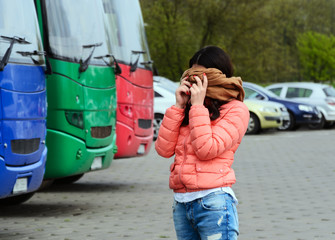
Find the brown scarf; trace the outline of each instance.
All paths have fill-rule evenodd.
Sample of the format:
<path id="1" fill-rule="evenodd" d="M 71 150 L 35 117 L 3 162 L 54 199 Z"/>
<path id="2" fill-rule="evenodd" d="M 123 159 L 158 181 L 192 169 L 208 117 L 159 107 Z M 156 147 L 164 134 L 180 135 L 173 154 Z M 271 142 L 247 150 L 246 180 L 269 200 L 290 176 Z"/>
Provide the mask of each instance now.
<path id="1" fill-rule="evenodd" d="M 181 79 L 189 75 L 188 81 L 192 83 L 197 83 L 193 76 L 196 75 L 203 81 L 203 73 L 205 73 L 207 77 L 208 81 L 208 85 L 206 95 L 207 97 L 224 101 L 230 101 L 236 99 L 243 102 L 245 93 L 242 86 L 242 81 L 240 77 L 235 77 L 227 78 L 225 74 L 224 74 L 219 70 L 215 68 L 193 67 L 184 72 Z"/>

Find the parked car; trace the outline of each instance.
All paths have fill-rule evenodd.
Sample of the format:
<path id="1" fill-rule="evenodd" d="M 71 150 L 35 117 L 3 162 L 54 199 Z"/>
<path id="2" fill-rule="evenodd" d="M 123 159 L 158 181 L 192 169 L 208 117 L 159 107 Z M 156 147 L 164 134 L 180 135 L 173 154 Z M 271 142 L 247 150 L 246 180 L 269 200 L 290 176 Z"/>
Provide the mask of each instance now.
<path id="1" fill-rule="evenodd" d="M 153 129 L 154 133 L 153 134 L 153 140 L 155 141 L 157 138 L 159 129 L 166 110 L 168 108 L 175 104 L 176 101 L 175 96 L 175 90 L 177 89 L 178 85 L 178 84 L 166 78 L 162 77 L 154 76 L 154 114 Z"/>
<path id="2" fill-rule="evenodd" d="M 272 92 L 268 90 L 263 87 L 253 83 L 247 82 L 243 82 L 243 87 L 245 91 L 245 99 L 256 99 L 266 101 L 272 101 L 283 104 L 287 108 L 290 118 L 288 122 L 279 129 L 282 130 L 293 130 L 304 124 L 316 124 L 320 123 L 322 116 L 320 111 L 313 105 L 296 101 L 284 99 L 279 97 Z"/>
<path id="3" fill-rule="evenodd" d="M 282 104 L 270 101 L 264 101 L 253 99 L 245 99 L 244 102 L 248 108 L 250 113 L 250 117 L 248 126 L 246 134 L 256 134 L 265 129 L 276 128 L 282 128 L 285 123 L 286 125 L 289 120 L 289 114 L 285 106 Z"/>
<path id="4" fill-rule="evenodd" d="M 267 101 L 268 102 L 257 100 L 247 100 L 245 102 L 249 109 L 250 113 L 250 119 L 247 134 L 254 134 L 258 133 L 263 129 L 276 128 L 280 128 L 285 123 L 289 121 L 289 115 L 284 105 L 278 103 Z M 161 123 L 165 113 L 166 109 L 175 104 L 175 92 L 179 84 L 166 78 L 158 76 L 154 76 L 154 140 L 156 140 Z"/>
<path id="5" fill-rule="evenodd" d="M 311 124 L 310 127 L 313 128 L 327 128 L 331 127 L 335 125 L 335 90 L 332 86 L 324 84 L 303 82 L 293 82 L 291 83 L 283 83 L 273 84 L 267 87 L 266 88 L 272 92 L 280 97 L 285 98 L 296 100 L 307 103 L 310 103 L 318 107 L 322 114 L 322 118 L 319 124 Z"/>
<path id="6" fill-rule="evenodd" d="M 179 82 L 175 82 L 165 77 L 161 76 L 154 76 L 153 79 L 155 84 L 158 85 L 163 88 L 170 92 L 174 95 L 175 95 L 175 92 L 179 85 Z"/>

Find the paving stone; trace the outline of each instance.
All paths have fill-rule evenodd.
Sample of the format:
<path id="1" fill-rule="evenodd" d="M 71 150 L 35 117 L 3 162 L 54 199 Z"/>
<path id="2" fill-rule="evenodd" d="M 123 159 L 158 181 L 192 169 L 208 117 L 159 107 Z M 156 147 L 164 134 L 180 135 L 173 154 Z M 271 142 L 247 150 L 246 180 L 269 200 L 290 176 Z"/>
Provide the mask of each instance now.
<path id="1" fill-rule="evenodd" d="M 144 240 L 176 239 L 172 219 L 172 207 L 173 194 L 168 187 L 169 167 L 173 159 L 162 159 L 152 148 L 148 156 L 114 160 L 109 169 L 88 173 L 76 183 L 67 185 L 54 185 L 47 189 L 36 193 L 30 200 L 20 206 L 0 207 L 0 240 L 26 240 L 30 239 L 65 240 L 116 240 L 121 239 Z M 292 132 L 282 132 L 270 131 L 257 135 L 249 135 L 244 138 L 240 147 L 237 151 L 233 167 L 236 173 L 237 181 L 233 188 L 239 200 L 238 210 L 240 223 L 240 240 L 272 239 L 277 240 L 335 240 L 335 187 L 335 159 L 334 155 L 335 130 L 326 130 L 312 131 L 303 129 Z"/>

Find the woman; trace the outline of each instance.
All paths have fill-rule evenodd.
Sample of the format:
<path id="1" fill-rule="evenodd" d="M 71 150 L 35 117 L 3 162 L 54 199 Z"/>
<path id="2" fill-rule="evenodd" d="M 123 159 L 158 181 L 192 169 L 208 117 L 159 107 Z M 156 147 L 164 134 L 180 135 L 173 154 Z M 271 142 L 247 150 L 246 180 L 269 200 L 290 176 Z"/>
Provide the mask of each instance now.
<path id="1" fill-rule="evenodd" d="M 189 61 L 189 69 L 185 71 L 181 79 L 181 83 L 176 92 L 176 104 L 167 110 L 161 125 L 155 147 L 158 154 L 165 158 L 169 158 L 175 155 L 175 159 L 170 168 L 171 172 L 169 180 L 170 188 L 174 190 L 174 200 L 173 215 L 176 233 L 179 240 L 209 239 L 213 240 L 222 239 L 237 239 L 238 231 L 238 218 L 236 210 L 237 200 L 231 187 L 236 181 L 234 172 L 231 167 L 235 153 L 247 129 L 249 118 L 249 111 L 243 102 L 244 94 L 241 78 L 232 77 L 233 71 L 232 64 L 229 57 L 221 48 L 214 46 L 208 46 L 198 51 Z"/>

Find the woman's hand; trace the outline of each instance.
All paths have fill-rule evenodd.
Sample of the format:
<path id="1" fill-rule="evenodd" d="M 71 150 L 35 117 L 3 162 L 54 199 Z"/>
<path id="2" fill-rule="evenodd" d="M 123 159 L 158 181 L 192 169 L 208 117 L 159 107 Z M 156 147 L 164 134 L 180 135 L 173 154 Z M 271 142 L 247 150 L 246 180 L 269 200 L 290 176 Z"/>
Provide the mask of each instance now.
<path id="1" fill-rule="evenodd" d="M 187 78 L 189 77 L 182 78 L 180 86 L 178 87 L 175 94 L 176 98 L 176 102 L 175 106 L 179 108 L 185 108 L 186 105 L 190 98 L 190 91 L 191 83 L 187 81 Z"/>
<path id="2" fill-rule="evenodd" d="M 194 76 L 194 80 L 195 79 L 197 83 L 192 85 L 190 88 L 191 96 L 191 103 L 193 106 L 196 105 L 203 105 L 206 94 L 208 82 L 206 74 L 204 72 L 203 77 L 203 83 L 201 80 L 198 76 Z"/>

